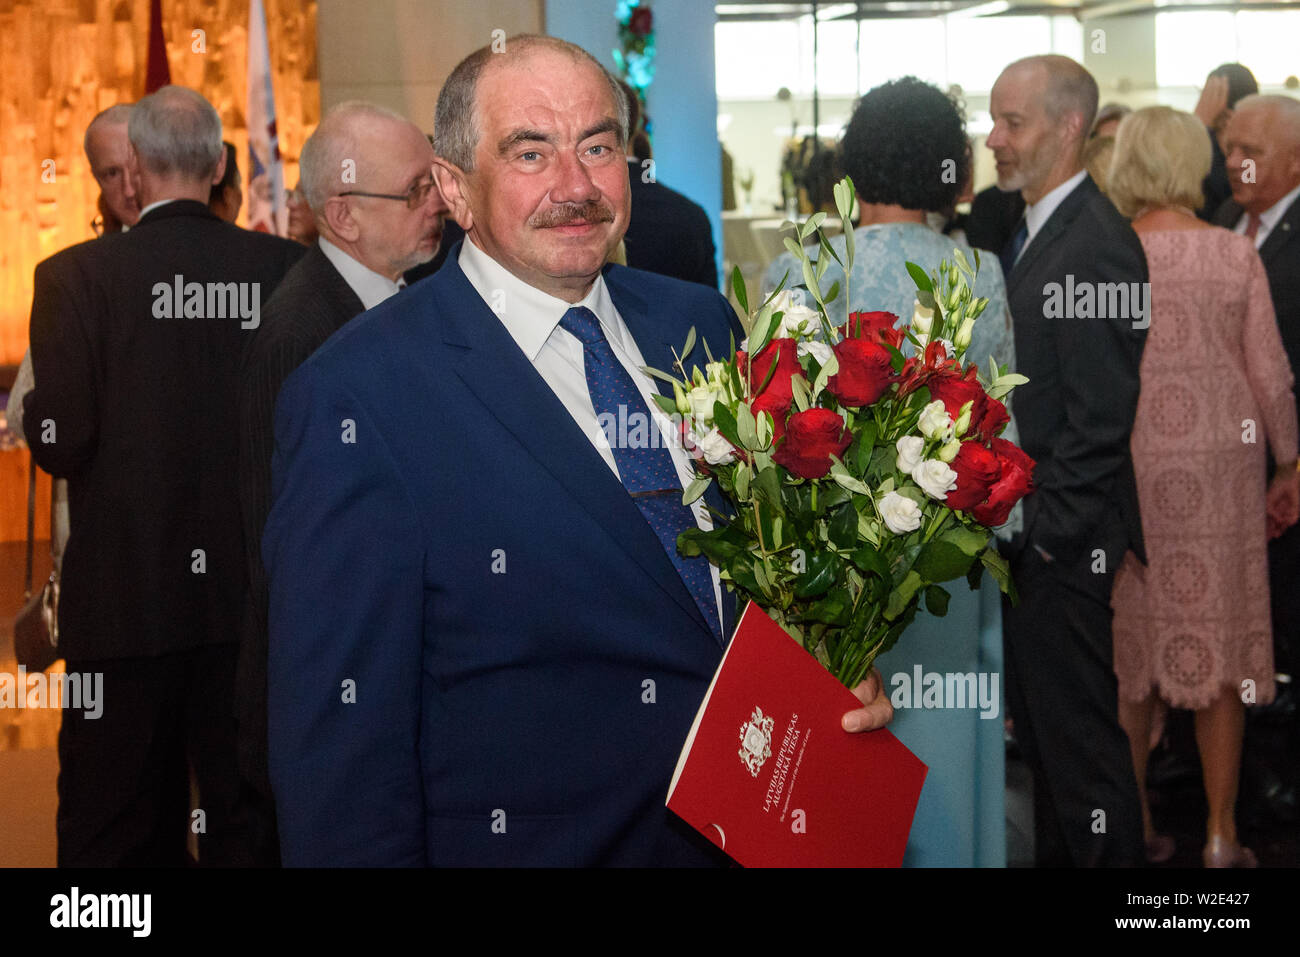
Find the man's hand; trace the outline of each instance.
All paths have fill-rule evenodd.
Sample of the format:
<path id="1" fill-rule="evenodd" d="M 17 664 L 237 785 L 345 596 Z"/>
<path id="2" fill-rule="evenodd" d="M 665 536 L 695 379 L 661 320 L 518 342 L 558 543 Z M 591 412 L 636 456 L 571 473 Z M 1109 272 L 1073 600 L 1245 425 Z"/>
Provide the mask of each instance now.
<path id="1" fill-rule="evenodd" d="M 1222 114 L 1228 111 L 1227 103 L 1229 83 L 1226 76 L 1208 77 L 1194 110 L 1195 115 L 1209 130 L 1216 130 L 1221 120 L 1226 121 Z"/>
<path id="2" fill-rule="evenodd" d="M 883 689 L 883 680 L 878 669 L 873 667 L 868 677 L 853 689 L 853 693 L 863 703 L 864 707 L 848 712 L 842 717 L 842 727 L 849 732 L 858 732 L 875 730 L 883 727 L 891 721 L 894 715 L 894 709 Z"/>
<path id="3" fill-rule="evenodd" d="M 1288 465 L 1278 473 L 1270 484 L 1266 496 L 1266 506 L 1268 535 L 1269 539 L 1278 537 L 1300 519 L 1300 476 L 1292 465 Z"/>

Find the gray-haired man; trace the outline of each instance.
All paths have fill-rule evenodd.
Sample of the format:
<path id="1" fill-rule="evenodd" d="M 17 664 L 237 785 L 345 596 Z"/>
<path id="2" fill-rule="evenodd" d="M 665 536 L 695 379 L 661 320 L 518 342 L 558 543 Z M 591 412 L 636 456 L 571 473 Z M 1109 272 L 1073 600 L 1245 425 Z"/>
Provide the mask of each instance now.
<path id="1" fill-rule="evenodd" d="M 197 832 L 202 863 L 235 864 L 249 860 L 237 795 L 233 682 L 245 578 L 234 462 L 237 454 L 236 376 L 243 341 L 260 322 L 260 305 L 303 250 L 288 240 L 242 230 L 211 215 L 206 199 L 225 168 L 220 119 L 210 104 L 191 89 L 169 86 L 137 103 L 130 116 L 125 189 L 143 208 L 131 231 L 69 248 L 37 266 L 30 338 L 36 386 L 24 402 L 24 426 L 37 463 L 68 482 L 72 532 L 64 555 L 59 637 L 69 673 L 103 675 L 100 715 L 65 707 L 59 742 L 58 862 L 62 866 L 153 866 L 184 864 L 187 834 Z M 188 764 L 197 775 L 200 810 L 189 816 Z"/>

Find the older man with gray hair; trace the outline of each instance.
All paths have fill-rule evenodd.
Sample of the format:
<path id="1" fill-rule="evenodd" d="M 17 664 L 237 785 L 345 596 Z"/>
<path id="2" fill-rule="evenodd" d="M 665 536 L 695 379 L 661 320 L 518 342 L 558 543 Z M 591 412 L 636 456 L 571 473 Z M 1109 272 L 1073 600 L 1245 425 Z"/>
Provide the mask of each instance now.
<path id="1" fill-rule="evenodd" d="M 196 832 L 202 864 L 239 864 L 250 860 L 238 792 L 234 716 L 231 705 L 245 575 L 234 462 L 238 450 L 237 372 L 244 339 L 260 322 L 260 305 L 303 250 L 291 241 L 242 230 L 215 217 L 206 206 L 211 186 L 224 172 L 221 121 L 212 106 L 193 90 L 168 85 L 135 105 L 128 124 L 127 189 L 144 207 L 132 230 L 72 247 L 39 264 L 35 274 L 30 340 L 36 385 L 24 402 L 24 426 L 37 464 L 68 482 L 72 529 L 65 552 L 60 607 L 60 645 L 69 673 L 100 676 L 101 713 L 65 708 L 59 738 L 58 863 L 62 866 L 164 866 L 185 864 L 187 834 Z M 200 804 L 189 814 L 189 766 L 196 775 Z"/>
<path id="2" fill-rule="evenodd" d="M 399 292 L 406 271 L 433 258 L 438 250 L 446 208 L 432 178 L 433 150 L 426 136 L 403 116 L 377 105 L 353 100 L 330 110 L 302 149 L 300 186 L 313 213 L 319 237 L 289 273 L 263 312 L 263 325 L 249 345 L 242 372 L 239 402 L 241 428 L 239 478 L 250 591 L 245 615 L 237 687 L 241 768 L 247 802 L 256 823 L 258 862 L 269 865 L 279 862 L 274 810 L 267 770 L 266 713 L 267 587 L 259 543 L 270 504 L 273 411 L 280 387 L 286 377 L 350 319 Z"/>
<path id="3" fill-rule="evenodd" d="M 1284 95 L 1253 95 L 1239 99 L 1222 136 L 1232 197 L 1218 208 L 1212 221 L 1252 239 L 1265 268 L 1282 341 L 1293 370 L 1300 370 L 1300 100 Z M 1300 526 L 1285 527 L 1287 508 L 1294 508 L 1285 476 L 1297 468 L 1296 462 L 1275 462 L 1267 500 L 1269 515 L 1269 560 L 1276 671 L 1295 677 L 1300 666 L 1300 613 L 1293 595 L 1300 580 Z M 1255 801 L 1281 821 L 1294 812 L 1298 782 L 1295 766 L 1279 770 L 1257 755 L 1264 716 L 1252 710 L 1246 734 L 1244 786 L 1248 802 Z M 1286 717 L 1288 707 L 1294 708 L 1293 683 L 1281 685 L 1277 703 L 1270 707 L 1272 720 L 1284 723 L 1292 750 L 1300 734 L 1294 715 Z"/>

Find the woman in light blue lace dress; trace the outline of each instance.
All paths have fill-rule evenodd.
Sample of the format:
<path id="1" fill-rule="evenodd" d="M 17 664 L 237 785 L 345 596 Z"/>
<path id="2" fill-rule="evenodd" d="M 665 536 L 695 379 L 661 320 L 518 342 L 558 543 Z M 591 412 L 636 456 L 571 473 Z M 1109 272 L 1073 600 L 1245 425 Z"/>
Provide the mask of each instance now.
<path id="1" fill-rule="evenodd" d="M 971 592 L 962 581 L 950 583 L 952 596 L 947 616 L 938 620 L 922 610 L 898 645 L 877 662 L 897 711 L 890 728 L 929 768 L 904 860 L 905 866 L 1005 866 L 1006 854 L 1002 681 L 1001 606 L 997 586 L 987 576 L 980 590 Z M 956 241 L 926 225 L 926 213 L 950 210 L 969 172 L 970 156 L 962 118 L 956 106 L 937 88 L 910 77 L 875 88 L 860 100 L 841 143 L 841 165 L 854 182 L 862 215 L 855 237 L 855 264 L 846 295 L 828 307 L 833 319 L 843 310 L 892 312 L 909 321 L 917 290 L 904 265 L 910 260 L 929 272 L 958 248 L 974 263 L 974 251 L 963 241 Z M 996 254 L 982 251 L 974 293 L 991 301 L 974 328 L 966 359 L 978 363 L 987 379 L 988 359 L 1015 368 L 1014 343 L 1003 276 Z M 787 272 L 786 288 L 803 286 L 802 270 L 787 252 L 764 272 L 763 293 L 769 293 Z M 820 283 L 825 292 L 838 280 L 844 296 L 844 270 L 833 261 Z M 842 258 L 845 238 L 836 236 L 831 245 Z M 1014 417 L 1004 437 L 1015 442 Z M 944 693 L 934 694 L 935 674 Z"/>

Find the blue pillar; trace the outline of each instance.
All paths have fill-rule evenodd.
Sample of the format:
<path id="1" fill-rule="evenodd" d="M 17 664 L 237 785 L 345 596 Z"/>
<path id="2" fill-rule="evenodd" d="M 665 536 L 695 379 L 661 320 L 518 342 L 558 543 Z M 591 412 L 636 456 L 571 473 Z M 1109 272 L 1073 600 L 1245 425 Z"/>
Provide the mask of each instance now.
<path id="1" fill-rule="evenodd" d="M 717 107 L 714 50 L 715 4 L 701 0 L 652 0 L 657 49 L 655 78 L 647 91 L 647 112 L 654 124 L 655 175 L 660 182 L 688 196 L 704 208 L 712 223 L 719 273 L 721 269 L 721 157 L 716 128 Z M 615 73 L 612 51 L 618 44 L 615 0 L 554 0 L 546 4 L 546 32 L 584 47 Z"/>

